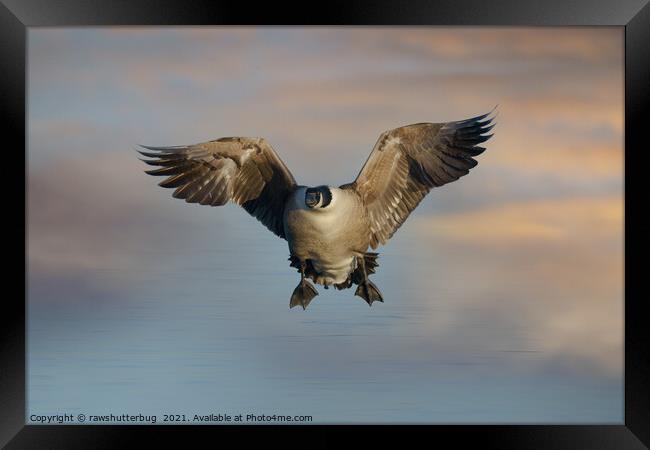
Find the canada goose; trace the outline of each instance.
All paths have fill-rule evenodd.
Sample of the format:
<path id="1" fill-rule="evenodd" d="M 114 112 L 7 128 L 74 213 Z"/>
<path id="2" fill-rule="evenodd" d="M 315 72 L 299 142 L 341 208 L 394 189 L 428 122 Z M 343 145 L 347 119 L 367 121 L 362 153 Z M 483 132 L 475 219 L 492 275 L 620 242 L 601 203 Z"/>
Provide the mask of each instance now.
<path id="1" fill-rule="evenodd" d="M 382 294 L 367 277 L 376 270 L 378 254 L 366 251 L 386 243 L 430 190 L 456 180 L 478 164 L 473 158 L 486 149 L 477 145 L 488 140 L 492 135 L 485 135 L 493 128 L 491 112 L 470 119 L 443 123 L 418 123 L 398 128 L 382 133 L 354 182 L 337 187 L 326 186 L 310 187 L 298 185 L 291 173 L 269 144 L 262 138 L 228 137 L 188 146 L 160 147 L 141 146 L 151 152 L 139 152 L 150 159 L 142 161 L 161 168 L 145 172 L 151 175 L 170 176 L 158 185 L 167 188 L 176 188 L 172 197 L 183 199 L 187 202 L 213 206 L 223 205 L 230 200 L 240 205 L 278 236 L 288 241 L 290 266 L 298 269 L 301 278 L 290 299 L 290 308 L 300 304 L 304 310 L 318 293 L 306 277 L 327 288 L 347 289 L 356 283 L 356 293 L 370 305 L 375 301 L 383 302 Z"/>

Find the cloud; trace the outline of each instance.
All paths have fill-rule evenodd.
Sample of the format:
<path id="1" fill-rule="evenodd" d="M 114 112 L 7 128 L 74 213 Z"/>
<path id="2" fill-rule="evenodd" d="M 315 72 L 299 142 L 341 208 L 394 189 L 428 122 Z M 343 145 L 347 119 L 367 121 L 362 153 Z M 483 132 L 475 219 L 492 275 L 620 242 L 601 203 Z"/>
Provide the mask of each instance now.
<path id="1" fill-rule="evenodd" d="M 42 273 L 57 274 L 80 278 L 100 270 L 118 270 L 136 277 L 138 272 L 149 267 L 154 262 L 160 267 L 158 246 L 163 242 L 166 250 L 184 254 L 183 249 L 192 243 L 200 242 L 210 227 L 228 223 L 229 214 L 221 214 L 210 217 L 211 208 L 202 208 L 190 214 L 184 207 L 192 206 L 179 201 L 170 201 L 171 193 L 156 186 L 156 180 L 142 173 L 148 167 L 137 159 L 135 151 L 127 148 L 121 152 L 108 152 L 72 159 L 61 159 L 32 165 L 28 174 L 28 260 L 31 268 Z M 194 231 L 184 233 L 184 229 Z"/>
<path id="2" fill-rule="evenodd" d="M 614 375 L 622 373 L 623 323 L 623 198 L 614 196 L 599 198 L 572 198 L 508 204 L 476 211 L 416 218 L 412 231 L 420 242 L 432 242 L 430 250 L 444 279 L 449 281 L 446 289 L 464 300 L 444 327 L 449 338 L 464 320 L 464 316 L 477 308 L 494 319 L 493 327 L 509 329 L 525 322 L 520 336 L 529 342 L 525 349 L 541 353 L 543 364 L 556 363 L 576 368 L 587 367 Z M 423 292 L 437 289 L 419 272 L 413 275 Z"/>
<path id="3" fill-rule="evenodd" d="M 599 30 L 586 28 L 485 28 L 475 27 L 460 29 L 443 27 L 434 29 L 418 29 L 396 32 L 397 39 L 400 44 L 428 53 L 434 56 L 450 58 L 466 61 L 474 59 L 485 60 L 504 59 L 511 60 L 560 61 L 564 60 L 581 61 L 588 63 L 609 63 L 619 57 L 623 44 L 621 27 L 613 27 Z"/>
<path id="4" fill-rule="evenodd" d="M 536 243 L 540 240 L 548 240 L 556 242 L 570 240 L 575 244 L 583 241 L 592 242 L 604 237 L 618 237 L 622 230 L 622 196 L 602 198 L 572 198 L 500 205 L 496 207 L 456 214 L 450 214 L 428 219 L 419 219 L 418 226 L 421 231 L 451 239 L 460 239 L 473 245 L 480 244 L 491 245 L 522 239 Z"/>

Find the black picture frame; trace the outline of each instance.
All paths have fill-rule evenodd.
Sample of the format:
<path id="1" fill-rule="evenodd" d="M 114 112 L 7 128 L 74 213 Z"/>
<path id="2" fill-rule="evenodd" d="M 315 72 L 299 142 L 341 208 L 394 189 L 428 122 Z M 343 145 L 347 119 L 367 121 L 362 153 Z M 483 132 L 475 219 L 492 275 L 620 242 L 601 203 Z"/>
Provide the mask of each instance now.
<path id="1" fill-rule="evenodd" d="M 437 444 L 442 439 L 452 439 L 455 447 L 471 443 L 481 448 L 520 449 L 553 448 L 577 448 L 638 449 L 650 445 L 650 379 L 648 333 L 644 322 L 648 316 L 642 288 L 642 247 L 638 240 L 649 227 L 638 203 L 645 201 L 641 158 L 646 150 L 643 146 L 650 99 L 650 7 L 647 0 L 586 1 L 446 0 L 377 1 L 355 2 L 330 1 L 316 4 L 306 3 L 282 6 L 274 2 L 254 6 L 246 2 L 221 1 L 121 0 L 0 0 L 0 81 L 4 154 L 16 159 L 5 163 L 4 180 L 12 186 L 4 199 L 11 207 L 4 220 L 5 240 L 13 244 L 5 255 L 10 281 L 19 288 L 10 294 L 6 288 L 2 307 L 0 385 L 0 444 L 12 448 L 125 448 L 136 438 L 146 438 L 147 447 L 157 447 L 175 440 L 209 439 L 215 444 L 226 435 L 244 445 L 253 437 L 269 445 L 325 447 L 346 444 L 352 439 L 362 441 L 366 447 L 387 442 L 391 437 Z M 226 25 L 238 25 L 372 25 L 623 26 L 625 30 L 625 416 L 624 424 L 589 426 L 572 425 L 470 426 L 284 426 L 90 426 L 70 425 L 48 426 L 25 425 L 25 348 L 25 322 L 26 264 L 22 265 L 23 283 L 19 282 L 20 260 L 26 263 L 25 246 L 20 243 L 20 235 L 26 240 L 26 153 L 26 134 L 26 47 L 27 27 L 133 25 Z"/>

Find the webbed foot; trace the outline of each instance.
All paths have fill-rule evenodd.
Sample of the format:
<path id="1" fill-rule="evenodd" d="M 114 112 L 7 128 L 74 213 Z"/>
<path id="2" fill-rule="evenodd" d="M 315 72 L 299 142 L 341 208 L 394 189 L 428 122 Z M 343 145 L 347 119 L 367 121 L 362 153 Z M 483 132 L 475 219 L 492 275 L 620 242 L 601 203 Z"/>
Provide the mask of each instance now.
<path id="1" fill-rule="evenodd" d="M 318 293 L 315 288 L 310 282 L 303 279 L 299 284 L 294 290 L 290 300 L 290 308 L 299 305 L 303 306 L 303 311 L 307 307 L 313 298 L 318 295 Z"/>
<path id="2" fill-rule="evenodd" d="M 378 301 L 383 303 L 383 297 L 378 288 L 368 279 L 366 282 L 359 284 L 354 294 L 362 298 L 371 306 L 374 301 Z"/>

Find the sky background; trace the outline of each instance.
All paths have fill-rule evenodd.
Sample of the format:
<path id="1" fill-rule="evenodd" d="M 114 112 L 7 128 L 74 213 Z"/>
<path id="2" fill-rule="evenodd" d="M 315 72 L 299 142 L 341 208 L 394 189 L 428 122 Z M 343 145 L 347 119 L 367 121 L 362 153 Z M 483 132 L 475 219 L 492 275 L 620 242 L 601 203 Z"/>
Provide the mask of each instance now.
<path id="1" fill-rule="evenodd" d="M 28 36 L 28 415 L 64 413 L 105 414 L 211 414 L 309 414 L 315 423 L 623 423 L 623 28 L 415 28 L 30 28 Z M 234 204 L 216 208 L 183 203 L 142 171 L 147 167 L 136 158 L 135 145 L 181 145 L 229 136 L 261 136 L 268 140 L 302 185 L 339 184 L 353 181 L 381 132 L 409 123 L 462 120 L 488 111 L 498 104 L 497 127 L 476 169 L 457 182 L 433 190 L 380 252 L 380 266 L 373 278 L 386 301 L 371 308 L 351 291 L 322 290 L 306 310 L 288 308 L 289 297 L 300 276 L 288 264 L 288 246 Z"/>

